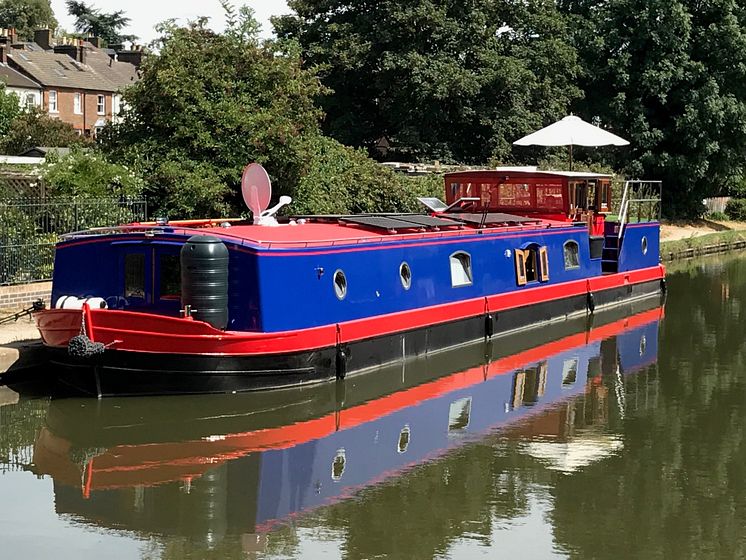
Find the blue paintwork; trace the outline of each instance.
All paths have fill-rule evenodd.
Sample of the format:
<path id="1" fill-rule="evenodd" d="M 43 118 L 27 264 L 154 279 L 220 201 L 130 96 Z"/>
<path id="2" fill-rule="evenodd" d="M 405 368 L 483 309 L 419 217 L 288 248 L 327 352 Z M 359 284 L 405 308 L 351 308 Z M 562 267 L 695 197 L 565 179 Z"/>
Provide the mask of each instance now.
<path id="1" fill-rule="evenodd" d="M 465 235 L 424 241 L 420 238 L 393 243 L 389 242 L 360 245 L 302 249 L 260 248 L 225 238 L 230 253 L 229 330 L 274 332 L 307 328 L 397 312 L 599 276 L 601 272 L 601 259 L 591 260 L 587 230 L 583 227 L 525 230 L 518 233 Z M 138 310 L 178 315 L 179 302 L 159 300 L 157 293 L 159 270 L 153 270 L 160 254 L 176 254 L 189 235 L 165 234 L 146 239 L 140 234 L 119 234 L 84 243 L 63 243 L 57 249 L 52 301 L 63 295 L 104 297 L 112 308 Z M 655 266 L 658 262 L 658 224 L 637 224 L 628 226 L 620 257 L 620 270 Z M 531 282 L 525 286 L 517 286 L 513 250 L 531 244 L 548 247 L 549 282 Z M 126 252 L 145 251 L 150 257 L 147 261 L 147 297 L 143 300 L 124 298 L 123 258 Z M 471 285 L 452 287 L 449 256 L 458 251 L 465 251 L 471 255 L 473 281 Z M 563 244 L 569 240 L 578 242 L 580 267 L 565 270 Z M 346 299 L 340 301 L 335 294 L 333 280 L 336 269 L 345 272 L 348 288 Z M 398 274 L 402 262 L 408 262 L 412 272 L 412 287 L 405 291 Z M 635 252 L 643 235 L 648 237 L 648 254 L 644 256 Z"/>
<path id="2" fill-rule="evenodd" d="M 660 230 L 658 222 L 650 223 L 629 224 L 625 227 L 619 258 L 618 271 L 620 272 L 655 266 L 660 262 L 659 240 Z M 647 241 L 647 253 L 643 254 L 642 241 L 645 237 Z"/>
<path id="3" fill-rule="evenodd" d="M 478 384 L 428 400 L 358 426 L 333 433 L 327 437 L 287 449 L 266 451 L 261 454 L 260 479 L 257 502 L 257 524 L 284 518 L 299 511 L 320 506 L 350 494 L 358 488 L 390 476 L 410 466 L 444 454 L 451 449 L 480 438 L 487 432 L 510 425 L 524 418 L 540 414 L 557 403 L 585 392 L 589 378 L 589 363 L 600 356 L 601 342 L 596 342 L 565 351 Z M 616 336 L 619 363 L 622 374 L 629 374 L 657 360 L 658 321 L 656 321 Z M 535 403 L 512 407 L 516 373 L 538 367 L 543 361 L 547 366 L 547 377 L 544 393 L 536 398 Z M 464 399 L 472 399 L 468 425 L 458 430 L 449 429 L 449 416 L 452 405 Z M 565 364 L 577 360 L 577 375 L 574 383 L 562 384 Z M 344 470 L 338 480 L 332 479 L 332 463 L 344 449 Z M 409 428 L 409 443 L 404 452 L 399 451 L 399 437 L 405 426 Z"/>

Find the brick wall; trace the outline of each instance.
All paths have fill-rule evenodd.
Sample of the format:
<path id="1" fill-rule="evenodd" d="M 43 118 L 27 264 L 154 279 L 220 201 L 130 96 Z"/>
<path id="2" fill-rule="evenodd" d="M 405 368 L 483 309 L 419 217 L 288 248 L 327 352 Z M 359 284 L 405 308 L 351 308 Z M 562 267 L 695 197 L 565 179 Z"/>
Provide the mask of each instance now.
<path id="1" fill-rule="evenodd" d="M 49 87 L 44 90 L 44 110 L 49 112 L 49 90 L 57 90 L 57 97 L 58 113 L 48 113 L 52 118 L 57 118 L 72 125 L 77 130 L 82 132 L 91 131 L 98 119 L 111 120 L 112 102 L 112 94 L 108 92 L 100 92 Z M 98 95 L 105 95 L 105 115 L 99 115 L 97 111 Z M 81 95 L 81 108 L 82 114 L 76 114 L 74 110 L 74 101 L 76 92 Z"/>
<path id="2" fill-rule="evenodd" d="M 49 307 L 52 287 L 52 282 L 48 281 L 20 285 L 6 286 L 0 286 L 0 309 L 7 310 L 19 310 L 28 307 L 35 301 L 40 298 L 44 300 L 45 304 Z"/>

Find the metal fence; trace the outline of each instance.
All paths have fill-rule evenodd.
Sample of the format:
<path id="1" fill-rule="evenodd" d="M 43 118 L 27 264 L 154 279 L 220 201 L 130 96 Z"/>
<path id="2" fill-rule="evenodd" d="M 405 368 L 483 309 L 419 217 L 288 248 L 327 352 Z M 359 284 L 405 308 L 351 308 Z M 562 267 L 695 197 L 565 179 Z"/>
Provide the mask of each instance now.
<path id="1" fill-rule="evenodd" d="M 0 200 L 0 285 L 25 283 L 51 279 L 55 248 L 58 236 L 65 233 L 87 229 L 92 227 L 111 226 L 145 220 L 147 216 L 147 202 L 143 199 L 121 198 L 104 199 L 98 198 L 19 198 Z"/>

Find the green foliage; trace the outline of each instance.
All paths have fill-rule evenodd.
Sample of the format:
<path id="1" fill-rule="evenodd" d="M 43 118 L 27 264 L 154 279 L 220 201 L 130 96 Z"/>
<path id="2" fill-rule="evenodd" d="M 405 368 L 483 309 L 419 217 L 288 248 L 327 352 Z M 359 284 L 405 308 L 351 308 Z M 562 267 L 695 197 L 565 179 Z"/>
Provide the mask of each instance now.
<path id="1" fill-rule="evenodd" d="M 56 28 L 58 23 L 55 17 L 49 0 L 0 0 L 0 27 L 5 28 L 15 28 L 20 38 L 25 39 L 33 39 L 34 31 L 41 28 Z"/>
<path id="2" fill-rule="evenodd" d="M 717 212 L 712 212 L 708 214 L 707 213 L 707 218 L 712 220 L 719 221 L 723 221 L 728 220 L 728 218 L 727 213 L 715 211 Z"/>
<path id="3" fill-rule="evenodd" d="M 0 141 L 3 152 L 10 155 L 15 155 L 36 146 L 59 147 L 83 146 L 92 143 L 87 138 L 80 136 L 70 124 L 52 118 L 40 109 L 36 108 L 22 112 L 11 122 L 7 133 Z"/>
<path id="4" fill-rule="evenodd" d="M 347 147 L 332 139 L 316 136 L 307 146 L 307 165 L 299 182 L 291 209 L 293 213 L 310 214 L 373 212 L 405 212 L 419 210 L 415 196 L 432 196 L 432 180 L 416 178 L 410 179 L 394 173 L 367 157 L 364 151 Z M 438 196 L 442 196 L 443 186 L 442 177 L 437 176 Z"/>
<path id="5" fill-rule="evenodd" d="M 323 83 L 333 91 L 320 98 L 327 116 L 324 129 L 343 144 L 371 148 L 378 138 L 385 137 L 392 143 L 391 158 L 482 164 L 492 157 L 511 158 L 513 140 L 564 115 L 570 102 L 581 95 L 574 82 L 578 69 L 575 51 L 566 43 L 567 30 L 563 19 L 550 0 L 511 3 L 499 1 L 414 0 L 410 2 L 354 2 L 350 0 L 289 0 L 295 14 L 272 19 L 279 38 L 300 43 L 307 66 L 317 68 Z"/>
<path id="6" fill-rule="evenodd" d="M 131 197 L 141 195 L 144 188 L 144 182 L 125 166 L 109 162 L 105 157 L 94 151 L 85 151 L 78 149 L 73 149 L 69 154 L 60 158 L 50 154 L 40 169 L 41 176 L 47 183 L 51 196 L 117 197 Z"/>
<path id="7" fill-rule="evenodd" d="M 106 13 L 82 1 L 66 0 L 66 4 L 69 14 L 76 18 L 74 27 L 79 33 L 88 34 L 101 38 L 108 44 L 116 44 L 137 39 L 137 36 L 120 34 L 120 31 L 130 23 L 130 18 L 125 16 L 123 10 Z"/>
<path id="8" fill-rule="evenodd" d="M 690 0 L 567 0 L 561 5 L 575 17 L 576 42 L 584 63 L 584 77 L 580 84 L 587 96 L 578 106 L 580 113 L 599 117 L 602 122 L 630 140 L 631 148 L 613 151 L 615 165 L 624 168 L 629 176 L 664 180 L 664 209 L 670 216 L 693 217 L 701 212 L 701 198 L 718 193 L 733 175 L 742 175 L 746 148 L 746 92 L 742 85 L 746 79 L 746 13 L 740 5 L 730 0 L 716 0 L 704 4 Z"/>
<path id="9" fill-rule="evenodd" d="M 320 112 L 312 99 L 323 90 L 314 74 L 301 68 L 298 54 L 273 43 L 260 43 L 257 37 L 258 25 L 247 8 L 242 8 L 230 18 L 227 31 L 218 35 L 207 28 L 205 18 L 178 28 L 171 22 L 162 26 L 158 52 L 144 62 L 142 79 L 127 89 L 124 95 L 127 108 L 120 123 L 109 125 L 101 135 L 101 145 L 113 161 L 124 162 L 147 180 L 146 191 L 157 212 L 176 217 L 195 215 L 222 216 L 230 206 L 241 210 L 240 177 L 245 164 L 255 161 L 264 164 L 273 180 L 276 194 L 294 194 L 304 163 L 306 137 L 317 136 Z"/>
<path id="10" fill-rule="evenodd" d="M 725 213 L 727 217 L 733 220 L 740 221 L 746 221 L 746 198 L 731 198 L 728 202 L 725 209 Z"/>
<path id="11" fill-rule="evenodd" d="M 20 115 L 21 111 L 18 98 L 15 94 L 7 92 L 5 84 L 0 81 L 0 138 L 8 134 L 9 131 L 14 120 Z"/>

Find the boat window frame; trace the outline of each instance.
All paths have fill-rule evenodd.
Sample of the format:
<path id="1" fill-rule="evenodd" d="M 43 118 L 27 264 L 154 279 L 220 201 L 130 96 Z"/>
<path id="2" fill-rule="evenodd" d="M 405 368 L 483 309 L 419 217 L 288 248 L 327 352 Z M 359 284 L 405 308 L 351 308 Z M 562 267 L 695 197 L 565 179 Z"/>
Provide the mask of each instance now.
<path id="1" fill-rule="evenodd" d="M 404 290 L 410 290 L 412 283 L 412 273 L 410 265 L 406 261 L 402 261 L 399 268 L 399 275 L 401 284 Z M 405 270 L 408 276 L 405 278 Z"/>
<path id="2" fill-rule="evenodd" d="M 335 296 L 336 294 L 337 299 L 341 301 L 345 299 L 348 292 L 348 284 L 345 273 L 342 269 L 337 269 L 334 274 L 332 278 L 333 285 Z M 338 283 L 338 278 L 341 278 L 342 284 Z"/>
<path id="3" fill-rule="evenodd" d="M 473 285 L 474 278 L 473 273 L 471 254 L 463 250 L 459 250 L 449 255 L 449 267 L 451 282 L 451 287 L 456 288 L 469 286 Z M 454 266 L 457 262 L 463 272 L 463 276 L 466 280 L 457 280 L 454 274 Z M 460 257 L 465 257 L 465 259 L 461 259 Z"/>
<path id="4" fill-rule="evenodd" d="M 147 297 L 147 254 L 143 251 L 132 251 L 124 254 L 123 263 L 123 280 L 122 293 L 124 298 L 129 299 L 134 299 L 146 301 Z M 139 270 L 133 271 L 133 275 L 139 273 L 139 279 L 141 290 L 135 291 L 130 288 L 131 273 L 129 264 L 133 259 L 137 259 L 141 261 L 140 265 L 138 266 Z"/>
<path id="5" fill-rule="evenodd" d="M 572 270 L 580 268 L 579 243 L 573 239 L 569 239 L 563 243 L 563 254 L 564 270 Z M 575 264 L 568 265 L 568 249 L 570 246 L 574 246 L 574 258 Z"/>
<path id="6" fill-rule="evenodd" d="M 181 297 L 181 270 L 180 253 L 156 252 L 158 288 L 157 297 L 158 301 L 180 301 Z M 174 258 L 177 264 L 178 273 L 177 277 L 178 291 L 177 293 L 164 294 L 164 258 Z"/>

